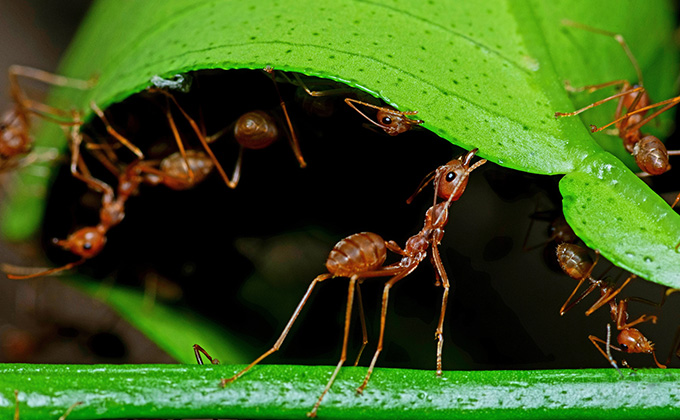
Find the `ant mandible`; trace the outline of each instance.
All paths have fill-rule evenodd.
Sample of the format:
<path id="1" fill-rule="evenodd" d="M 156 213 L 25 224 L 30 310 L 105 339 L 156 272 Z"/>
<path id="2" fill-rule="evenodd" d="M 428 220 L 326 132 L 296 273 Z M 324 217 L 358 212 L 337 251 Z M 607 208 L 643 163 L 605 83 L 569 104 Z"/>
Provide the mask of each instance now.
<path id="1" fill-rule="evenodd" d="M 21 87 L 19 81 L 20 77 L 36 80 L 51 85 L 86 90 L 92 88 L 96 82 L 96 78 L 87 81 L 65 77 L 34 68 L 18 65 L 11 65 L 8 70 L 10 83 L 10 95 L 14 104 L 14 108 L 6 112 L 0 119 L 0 170 L 22 165 L 17 159 L 27 154 L 31 151 L 33 144 L 30 132 L 31 126 L 31 116 L 37 116 L 65 127 L 79 125 L 80 121 L 75 111 L 68 112 L 28 98 Z"/>
<path id="2" fill-rule="evenodd" d="M 579 88 L 573 88 L 567 82 L 566 89 L 571 92 L 579 92 L 586 91 L 590 93 L 609 86 L 621 86 L 619 93 L 593 103 L 576 111 L 564 113 L 556 112 L 554 117 L 574 116 L 614 99 L 619 98 L 614 119 L 613 121 L 601 127 L 591 126 L 591 132 L 599 132 L 614 124 L 626 150 L 633 155 L 638 166 L 643 172 L 642 176 L 657 175 L 664 173 L 670 169 L 669 156 L 674 155 L 680 155 L 680 150 L 669 151 L 661 141 L 655 136 L 642 133 L 641 128 L 651 120 L 680 102 L 680 96 L 650 105 L 650 98 L 644 86 L 642 73 L 636 60 L 629 48 L 622 35 L 588 26 L 580 23 L 564 20 L 563 24 L 571 26 L 612 37 L 621 45 L 636 71 L 638 79 L 638 85 L 632 85 L 626 80 L 617 80 L 595 85 L 584 86 Z M 662 108 L 645 117 L 647 111 L 661 106 Z M 680 200 L 680 193 L 672 204 L 673 208 Z"/>
<path id="3" fill-rule="evenodd" d="M 311 283 L 280 336 L 272 347 L 246 367 L 230 378 L 221 379 L 222 387 L 236 380 L 264 359 L 279 349 L 316 285 L 328 279 L 338 277 L 349 277 L 349 282 L 342 349 L 340 359 L 325 388 L 308 416 L 315 417 L 322 400 L 330 388 L 335 378 L 346 359 L 351 315 L 355 288 L 366 278 L 383 277 L 391 277 L 384 285 L 378 344 L 363 383 L 356 390 L 360 394 L 366 387 L 379 355 L 382 351 L 389 292 L 392 286 L 415 270 L 426 257 L 431 246 L 432 262 L 444 288 L 439 322 L 435 335 L 437 339 L 437 376 L 442 376 L 441 359 L 443 344 L 443 323 L 450 285 L 440 257 L 438 248 L 444 233 L 444 227 L 448 221 L 448 209 L 452 201 L 458 200 L 464 191 L 471 172 L 486 162 L 484 158 L 471 165 L 471 161 L 478 149 L 474 149 L 466 154 L 440 167 L 424 180 L 416 193 L 420 192 L 430 181 L 434 180 L 435 189 L 434 204 L 426 213 L 425 222 L 421 231 L 407 240 L 405 248 L 401 249 L 394 241 L 386 241 L 379 235 L 369 232 L 356 233 L 338 242 L 330 253 L 326 263 L 328 273 L 317 276 Z M 399 262 L 384 266 L 388 249 L 402 257 Z M 437 204 L 437 197 L 447 200 Z"/>

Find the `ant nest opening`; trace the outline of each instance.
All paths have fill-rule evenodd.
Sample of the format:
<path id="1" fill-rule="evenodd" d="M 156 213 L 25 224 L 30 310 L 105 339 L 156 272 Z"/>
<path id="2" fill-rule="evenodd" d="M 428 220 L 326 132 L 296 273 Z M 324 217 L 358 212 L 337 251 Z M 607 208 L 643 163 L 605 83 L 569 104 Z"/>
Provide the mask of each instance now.
<path id="1" fill-rule="evenodd" d="M 77 267 L 78 271 L 99 281 L 112 277 L 116 283 L 141 287 L 155 283 L 159 298 L 189 307 L 244 338 L 254 357 L 269 348 L 289 318 L 311 280 L 324 272 L 327 255 L 339 240 L 357 232 L 369 231 L 402 245 L 422 228 L 426 210 L 432 205 L 431 186 L 410 204 L 405 203 L 427 174 L 465 151 L 419 127 L 391 137 L 343 101 L 347 96 L 382 107 L 381 102 L 333 82 L 300 76 L 314 90 L 342 89 L 340 94 L 314 97 L 303 92 L 293 73 L 277 73 L 275 86 L 268 72 L 247 70 L 193 72 L 164 92 L 144 91 L 104 110 L 106 121 L 149 161 L 159 161 L 178 150 L 172 124 L 187 150 L 203 150 L 195 131 L 174 103 L 175 99 L 208 138 L 219 132 L 209 145 L 230 181 L 240 158 L 238 185 L 231 189 L 215 169 L 190 188 L 178 190 L 145 182 L 124 202 L 124 220 L 106 231 L 107 242 L 101 253 Z M 506 369 L 600 367 L 606 364 L 588 340 L 587 335 L 604 331 L 606 317 L 559 316 L 559 307 L 575 285 L 563 274 L 549 269 L 539 250 L 527 252 L 522 249 L 539 194 L 556 210 L 561 204 L 554 177 L 535 177 L 488 164 L 473 173 L 463 197 L 451 205 L 440 252 L 452 286 L 444 328 L 443 369 Z M 391 291 L 384 349 L 376 366 L 434 369 L 436 345 L 432 340 L 441 304 L 441 288 L 435 286 L 435 272 L 426 261 Z M 348 279 L 340 278 L 319 283 L 282 349 L 265 363 L 336 364 L 341 345 Z M 79 258 L 54 245 L 53 238 L 64 239 L 79 228 L 99 224 L 102 195 L 71 175 L 68 165 L 61 167 L 49 197 L 42 236 L 43 248 L 56 267 Z M 134 149 L 112 142 L 101 119 L 96 117 L 84 128 L 83 161 L 91 175 L 118 189 L 118 176 L 102 163 L 102 154 L 119 172 L 135 161 Z M 278 141 L 261 140 L 260 146 L 242 149 L 233 132 L 239 117 L 256 110 L 278 130 Z M 359 365 L 367 365 L 377 340 L 382 290 L 386 277 L 365 279 L 361 287 L 370 343 Z M 357 315 L 353 316 L 348 358 L 353 360 L 362 342 Z M 546 241 L 546 234 L 533 228 L 528 243 Z M 291 138 L 286 116 L 290 118 L 297 145 Z M 373 118 L 377 110 L 367 107 L 360 109 Z M 634 366 L 650 365 L 637 357 Z M 393 254 L 387 263 L 398 260 Z"/>

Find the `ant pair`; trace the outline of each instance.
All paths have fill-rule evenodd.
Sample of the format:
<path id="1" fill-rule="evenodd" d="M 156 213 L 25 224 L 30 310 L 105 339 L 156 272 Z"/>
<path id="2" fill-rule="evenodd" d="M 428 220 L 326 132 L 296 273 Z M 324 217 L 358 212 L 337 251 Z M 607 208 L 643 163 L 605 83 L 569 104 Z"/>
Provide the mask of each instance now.
<path id="1" fill-rule="evenodd" d="M 601 127 L 591 126 L 591 130 L 594 134 L 614 125 L 627 151 L 633 155 L 638 166 L 642 172 L 640 176 L 661 175 L 670 169 L 669 156 L 680 155 L 680 150 L 667 150 L 666 146 L 654 135 L 641 133 L 642 127 L 662 113 L 677 105 L 680 101 L 680 96 L 652 104 L 647 91 L 644 86 L 642 73 L 636 60 L 629 48 L 622 35 L 603 30 L 567 20 L 563 20 L 563 24 L 612 37 L 621 45 L 637 73 L 638 83 L 634 85 L 626 80 L 616 80 L 598 84 L 574 88 L 567 81 L 566 88 L 569 92 L 591 92 L 611 86 L 621 86 L 618 93 L 593 103 L 573 112 L 556 112 L 555 117 L 575 116 L 587 110 L 618 98 L 618 103 L 613 121 Z M 674 207 L 680 200 L 680 193 L 671 206 Z M 649 110 L 662 107 L 649 115 L 645 116 Z"/>
<path id="2" fill-rule="evenodd" d="M 442 374 L 443 325 L 450 287 L 449 279 L 443 265 L 438 248 L 444 235 L 444 228 L 448 221 L 448 213 L 451 203 L 459 199 L 465 190 L 470 173 L 485 163 L 486 159 L 481 159 L 473 164 L 470 163 L 478 150 L 475 149 L 439 167 L 425 178 L 417 190 L 407 201 L 408 203 L 432 181 L 435 191 L 432 206 L 427 210 L 422 230 L 408 239 L 403 250 L 395 241 L 387 241 L 377 234 L 370 232 L 362 232 L 351 235 L 338 242 L 330 252 L 326 262 L 328 273 L 322 274 L 313 279 L 281 334 L 272 347 L 243 369 L 230 378 L 222 379 L 221 385 L 225 386 L 239 378 L 271 354 L 278 351 L 317 284 L 332 278 L 341 277 L 349 277 L 342 349 L 340 359 L 327 384 L 308 416 L 314 417 L 324 397 L 332 385 L 340 369 L 346 360 L 351 317 L 355 292 L 359 298 L 360 314 L 364 339 L 359 355 L 368 341 L 361 302 L 360 285 L 366 278 L 391 277 L 384 285 L 380 321 L 380 331 L 376 349 L 363 382 L 356 390 L 361 394 L 367 385 L 383 347 L 388 300 L 391 288 L 399 281 L 413 272 L 428 255 L 436 271 L 437 284 L 444 288 L 439 320 L 435 335 L 437 341 L 436 360 L 436 373 L 439 378 Z M 388 250 L 400 256 L 400 261 L 385 266 Z M 197 344 L 194 348 L 198 363 L 202 364 L 200 353 L 205 354 L 213 363 L 217 363 Z"/>
<path id="3" fill-rule="evenodd" d="M 153 86 L 147 92 L 165 97 L 168 104 L 165 111 L 167 121 L 179 150 L 158 161 L 146 159 L 142 151 L 112 126 L 105 114 L 95 103 L 91 103 L 91 109 L 98 115 L 110 137 L 135 155 L 135 160 L 121 169 L 117 166 L 118 158 L 114 150 L 115 146 L 107 143 L 96 143 L 82 134 L 79 113 L 74 114 L 75 122 L 69 131 L 71 155 L 71 172 L 73 176 L 84 182 L 93 190 L 102 194 L 100 221 L 97 225 L 78 229 L 63 240 L 54 240 L 55 244 L 80 257 L 77 261 L 59 267 L 28 274 L 19 274 L 15 268 L 5 266 L 8 271 L 15 271 L 7 276 L 13 279 L 25 279 L 51 274 L 72 268 L 99 254 L 105 245 L 108 230 L 122 221 L 124 217 L 125 204 L 130 195 L 136 194 L 141 183 L 153 185 L 163 184 L 172 189 L 179 190 L 191 188 L 203 180 L 216 168 L 229 188 L 235 188 L 240 180 L 241 164 L 244 149 L 260 149 L 268 146 L 279 138 L 281 131 L 285 131 L 297 159 L 302 167 L 306 166 L 285 103 L 280 94 L 274 71 L 270 66 L 264 69 L 270 75 L 277 93 L 288 130 L 281 129 L 270 113 L 258 110 L 245 113 L 233 124 L 213 135 L 206 135 L 205 128 L 187 113 L 171 93 Z M 374 123 L 392 135 L 406 131 L 422 121 L 406 118 L 416 112 L 403 112 L 358 101 L 348 97 L 345 101 L 358 111 L 352 101 L 377 109 L 381 123 Z M 233 174 L 229 178 L 209 145 L 232 129 L 234 137 L 239 144 L 239 151 Z M 104 182 L 91 176 L 80 154 L 81 143 L 86 143 L 87 148 L 118 180 L 117 191 Z M 186 149 L 170 109 L 171 103 L 182 114 L 200 142 L 203 150 Z M 310 95 L 318 97 L 338 92 L 318 92 L 310 91 Z M 301 79 L 296 75 L 300 85 L 307 89 Z"/>
<path id="4" fill-rule="evenodd" d="M 622 299 L 617 303 L 615 297 L 637 276 L 633 274 L 626 279 L 619 287 L 615 289 L 615 282 L 607 279 L 593 279 L 592 273 L 599 259 L 599 253 L 594 261 L 586 249 L 576 244 L 563 243 L 558 246 L 556 252 L 559 263 L 564 273 L 577 280 L 577 285 L 560 309 L 560 314 L 563 315 L 596 289 L 600 289 L 600 298 L 584 313 L 588 316 L 604 305 L 609 304 L 611 318 L 619 332 L 616 338 L 619 347 L 611 344 L 611 326 L 607 323 L 607 337 L 606 341 L 590 334 L 589 339 L 602 355 L 609 360 L 610 364 L 621 374 L 617 364 L 611 354 L 611 349 L 625 353 L 644 353 L 651 354 L 658 368 L 667 368 L 657 360 L 654 345 L 641 331 L 632 327 L 645 322 L 657 323 L 657 316 L 644 314 L 629 323 L 628 302 L 637 301 L 660 307 L 665 303 L 665 299 L 677 289 L 666 289 L 659 304 L 642 298 L 634 297 L 627 297 Z M 589 283 L 588 287 L 572 301 L 577 292 L 585 281 Z M 675 344 L 676 352 L 680 350 L 680 339 L 676 338 Z M 600 344 L 605 344 L 605 350 L 601 349 Z M 671 354 L 666 363 L 670 363 Z"/>

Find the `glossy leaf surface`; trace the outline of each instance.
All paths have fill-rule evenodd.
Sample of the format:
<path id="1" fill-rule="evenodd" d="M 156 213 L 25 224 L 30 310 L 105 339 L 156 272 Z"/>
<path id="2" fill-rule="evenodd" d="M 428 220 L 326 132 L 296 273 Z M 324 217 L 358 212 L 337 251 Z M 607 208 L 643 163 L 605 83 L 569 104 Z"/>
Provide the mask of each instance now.
<path id="1" fill-rule="evenodd" d="M 677 72 L 677 52 L 670 42 L 674 24 L 670 3 L 659 1 L 642 6 L 636 1 L 566 2 L 521 1 L 457 2 L 375 2 L 350 0 L 327 3 L 283 1 L 265 4 L 228 1 L 198 2 L 188 0 L 131 2 L 97 1 L 64 62 L 63 73 L 80 78 L 100 74 L 98 87 L 80 97 L 64 90 L 54 103 L 84 108 L 91 99 L 104 108 L 148 87 L 153 76 L 169 76 L 187 71 L 211 68 L 273 68 L 329 78 L 366 90 L 403 110 L 417 110 L 426 128 L 465 148 L 479 147 L 479 155 L 511 168 L 542 174 L 567 173 L 563 186 L 566 216 L 582 240 L 614 262 L 650 280 L 680 288 L 680 257 L 671 238 L 680 239 L 680 217 L 619 161 L 604 153 L 579 118 L 554 119 L 554 111 L 568 111 L 593 99 L 581 96 L 571 97 L 563 88 L 565 78 L 578 85 L 624 78 L 634 80 L 636 74 L 618 45 L 607 37 L 562 26 L 564 17 L 624 34 L 647 75 L 648 86 L 654 97 L 668 97 Z M 39 196 L 33 187 L 15 198 L 17 209 L 7 215 L 5 229 L 13 237 L 26 236 L 37 229 L 39 210 Z M 613 113 L 611 105 L 583 115 L 588 121 L 609 122 Z M 42 137 L 43 144 L 63 147 L 64 138 L 56 128 Z M 619 140 L 599 136 L 608 147 L 622 151 Z M 616 177 L 605 182 L 597 175 L 606 172 Z M 638 205 L 637 212 L 625 213 L 624 209 Z M 631 255 L 630 244 L 636 244 L 637 253 Z M 597 220 L 609 220 L 603 228 Z M 611 189 L 611 183 L 625 187 Z"/>
<path id="2" fill-rule="evenodd" d="M 440 380 L 430 371 L 394 369 L 376 369 L 364 394 L 359 397 L 354 391 L 365 375 L 365 368 L 344 368 L 318 411 L 319 418 L 391 419 L 396 417 L 406 419 L 517 419 L 573 418 L 590 419 L 677 418 L 680 412 L 677 370 L 654 370 L 624 371 L 625 379 L 621 379 L 614 369 L 534 372 L 506 371 L 446 372 Z M 14 388 L 19 390 L 20 416 L 23 420 L 55 418 L 76 402 L 82 402 L 67 418 L 72 420 L 98 418 L 251 418 L 304 419 L 318 397 L 333 368 L 326 366 L 259 366 L 248 375 L 222 389 L 219 380 L 236 372 L 239 366 L 135 365 L 0 365 L 0 412 L 4 419 L 14 414 Z"/>

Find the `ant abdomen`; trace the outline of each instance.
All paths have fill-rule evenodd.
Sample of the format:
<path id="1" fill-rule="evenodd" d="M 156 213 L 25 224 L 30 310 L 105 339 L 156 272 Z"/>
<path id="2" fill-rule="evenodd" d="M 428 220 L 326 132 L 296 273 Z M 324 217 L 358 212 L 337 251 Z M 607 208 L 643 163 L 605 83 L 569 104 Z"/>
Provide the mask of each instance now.
<path id="1" fill-rule="evenodd" d="M 641 169 L 651 175 L 658 175 L 664 173 L 670 169 L 668 152 L 664 144 L 659 139 L 651 135 L 649 135 L 642 138 L 639 142 L 635 143 L 633 154 L 634 154 L 636 162 Z"/>
<path id="2" fill-rule="evenodd" d="M 160 164 L 160 171 L 167 175 L 162 182 L 170 188 L 177 190 L 188 189 L 203 181 L 213 170 L 215 166 L 211 158 L 205 152 L 190 149 L 186 151 L 184 157 L 180 152 L 176 152 L 163 159 Z M 193 179 L 189 180 L 190 173 L 187 170 L 187 164 L 193 175 Z"/>
<path id="3" fill-rule="evenodd" d="M 61 240 L 54 239 L 55 244 L 72 253 L 79 256 L 84 259 L 88 259 L 93 257 L 100 253 L 106 243 L 107 240 L 104 229 L 100 226 L 94 227 L 87 227 L 79 229 L 70 235 L 67 239 Z"/>
<path id="4" fill-rule="evenodd" d="M 234 136 L 240 145 L 249 149 L 261 149 L 267 147 L 273 142 L 278 139 L 279 133 L 276 123 L 270 115 L 263 111 L 252 111 L 242 115 L 236 122 L 234 130 Z"/>
<path id="5" fill-rule="evenodd" d="M 561 268 L 566 274 L 575 279 L 579 280 L 589 275 L 593 266 L 594 262 L 588 253 L 587 250 L 577 245 L 568 243 L 563 243 L 558 245 L 556 254 Z"/>
<path id="6" fill-rule="evenodd" d="M 326 266 L 329 272 L 335 276 L 349 277 L 355 274 L 381 267 L 385 260 L 387 251 L 384 239 L 380 236 L 374 233 L 368 232 L 361 232 L 349 236 L 338 242 L 331 251 L 326 262 Z"/>

